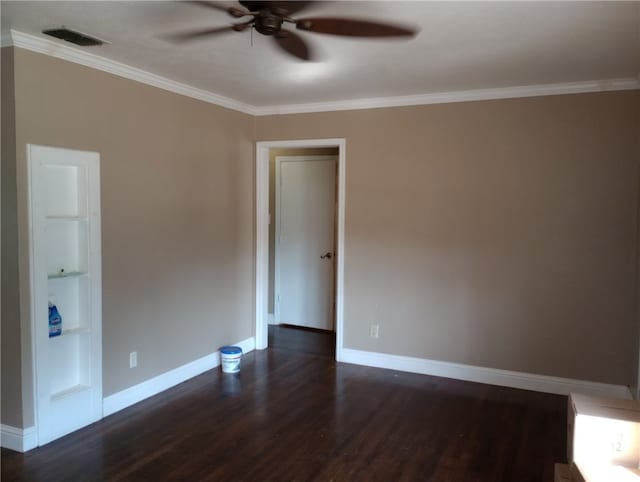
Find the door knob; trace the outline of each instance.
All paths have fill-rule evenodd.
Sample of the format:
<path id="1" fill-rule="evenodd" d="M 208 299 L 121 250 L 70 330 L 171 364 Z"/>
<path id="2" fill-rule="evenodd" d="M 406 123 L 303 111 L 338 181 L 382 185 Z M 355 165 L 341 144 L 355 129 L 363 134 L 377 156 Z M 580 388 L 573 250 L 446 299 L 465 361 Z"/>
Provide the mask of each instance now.
<path id="1" fill-rule="evenodd" d="M 330 252 L 328 252 L 324 255 L 320 256 L 321 259 L 326 259 L 324 258 L 331 259 L 332 257 L 332 253 Z"/>

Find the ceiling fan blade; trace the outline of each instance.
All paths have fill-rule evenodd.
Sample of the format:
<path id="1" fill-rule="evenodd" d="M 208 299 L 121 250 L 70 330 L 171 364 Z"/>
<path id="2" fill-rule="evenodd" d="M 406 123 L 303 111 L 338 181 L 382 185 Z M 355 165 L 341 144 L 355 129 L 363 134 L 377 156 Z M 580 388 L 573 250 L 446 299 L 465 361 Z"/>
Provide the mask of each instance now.
<path id="1" fill-rule="evenodd" d="M 250 14 L 249 12 L 241 8 L 236 7 L 213 1 L 195 0 L 191 0 L 187 3 L 189 3 L 209 8 L 226 12 L 232 16 L 237 18 L 245 16 Z"/>
<path id="2" fill-rule="evenodd" d="M 334 35 L 354 37 L 411 37 L 416 35 L 417 30 L 411 28 L 371 21 L 341 18 L 330 18 L 308 18 L 297 20 L 295 25 L 299 29 L 314 32 Z"/>
<path id="3" fill-rule="evenodd" d="M 173 42 L 179 43 L 188 41 L 197 40 L 201 38 L 233 31 L 241 31 L 247 28 L 252 22 L 248 22 L 246 23 L 235 24 L 222 27 L 201 29 L 182 32 L 166 35 L 165 38 Z"/>
<path id="4" fill-rule="evenodd" d="M 279 47 L 291 55 L 299 59 L 307 61 L 311 60 L 312 57 L 310 49 L 308 45 L 300 36 L 293 32 L 284 30 L 282 30 L 275 35 L 273 37 Z"/>

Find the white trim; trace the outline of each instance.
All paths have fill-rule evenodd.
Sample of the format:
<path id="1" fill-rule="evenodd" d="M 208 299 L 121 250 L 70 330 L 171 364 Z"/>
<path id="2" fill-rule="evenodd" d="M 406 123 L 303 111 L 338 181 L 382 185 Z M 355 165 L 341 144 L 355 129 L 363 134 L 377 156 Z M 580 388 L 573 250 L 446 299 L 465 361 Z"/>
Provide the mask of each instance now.
<path id="1" fill-rule="evenodd" d="M 269 157 L 268 148 L 263 148 L 257 142 L 256 167 L 256 231 L 255 300 L 255 332 L 256 350 L 266 349 L 268 345 L 268 298 L 269 276 L 268 264 L 269 256 Z M 266 155 L 266 161 L 262 158 Z"/>
<path id="2" fill-rule="evenodd" d="M 37 308 L 35 303 L 36 281 L 35 253 L 36 251 L 33 233 L 35 222 L 33 197 L 36 191 L 35 186 L 34 172 L 35 166 L 32 166 L 31 162 L 27 162 L 26 167 L 27 177 L 26 181 L 27 191 L 27 197 L 28 245 L 28 282 L 29 290 L 28 294 L 29 312 L 29 335 L 32 390 L 32 395 L 31 399 L 33 404 L 34 427 L 36 431 L 36 438 L 38 438 L 38 427 L 40 427 L 40 404 L 38 394 L 36 326 L 35 315 Z M 22 365 L 23 373 L 26 365 L 23 354 Z M 23 411 L 25 403 L 25 396 L 23 388 Z M 29 156 L 29 145 L 27 145 L 27 159 Z M 21 331 L 26 332 L 21 324 Z M 23 185 L 18 181 L 18 186 Z M 20 322 L 24 325 L 24 319 Z"/>
<path id="3" fill-rule="evenodd" d="M 220 365 L 220 351 L 210 354 L 133 386 L 104 398 L 103 401 L 103 417 L 108 416 L 141 401 L 146 399 Z M 255 339 L 252 337 L 234 344 L 236 346 L 240 346 L 245 354 L 255 349 Z"/>
<path id="4" fill-rule="evenodd" d="M 33 426 L 22 429 L 3 424 L 0 427 L 0 445 L 5 448 L 20 452 L 25 452 L 37 447 L 38 443 L 37 436 L 37 429 Z"/>
<path id="5" fill-rule="evenodd" d="M 75 63 L 106 72 L 219 106 L 256 116 L 381 108 L 513 98 L 640 89 L 640 78 L 626 78 L 593 80 L 574 82 L 531 85 L 420 94 L 413 95 L 341 100 L 337 101 L 266 106 L 255 106 L 163 77 L 141 69 L 118 62 L 47 39 L 17 31 L 11 29 L 9 38 L 6 31 L 2 37 L 2 46 L 11 45 Z"/>
<path id="6" fill-rule="evenodd" d="M 268 313 L 268 324 L 271 325 L 276 325 L 277 323 L 275 322 L 274 313 Z"/>
<path id="7" fill-rule="evenodd" d="M 279 325 L 281 323 L 280 318 L 280 293 L 281 289 L 280 276 L 280 240 L 281 232 L 280 225 L 281 209 L 280 192 L 281 188 L 280 183 L 281 179 L 281 163 L 280 159 L 284 156 L 276 156 L 275 161 L 274 197 L 275 199 L 275 214 L 271 221 L 274 225 L 274 245 L 273 249 L 274 253 L 273 280 L 273 297 L 274 323 Z"/>
<path id="8" fill-rule="evenodd" d="M 381 97 L 324 102 L 258 107 L 254 107 L 253 112 L 256 116 L 276 115 L 351 110 L 383 108 L 474 101 L 529 97 L 611 91 L 640 89 L 640 80 L 636 78 L 624 78 L 620 79 L 608 79 L 566 83 L 546 84 L 470 90 L 432 93 L 404 96 Z"/>
<path id="9" fill-rule="evenodd" d="M 344 269 L 346 252 L 345 247 L 345 213 L 346 191 L 346 140 L 342 139 L 339 145 L 338 178 L 338 186 L 337 227 L 338 231 L 337 235 L 336 258 L 336 355 L 336 361 L 342 361 L 343 353 L 344 301 Z"/>
<path id="10" fill-rule="evenodd" d="M 613 398 L 632 399 L 629 387 L 595 382 L 526 373 L 446 362 L 412 357 L 394 355 L 343 348 L 342 352 L 343 362 L 388 369 L 450 378 L 488 384 L 556 394 L 567 395 L 574 392 Z"/>
<path id="11" fill-rule="evenodd" d="M 216 105 L 249 114 L 253 114 L 254 108 L 248 104 L 201 89 L 197 88 L 112 60 L 53 41 L 17 31 L 11 30 L 12 43 L 14 46 L 43 54 L 99 70 L 175 93 Z"/>
<path id="12" fill-rule="evenodd" d="M 336 360 L 341 361 L 343 343 L 344 279 L 344 263 L 345 251 L 344 236 L 345 210 L 346 141 L 343 137 L 332 139 L 321 139 L 278 141 L 260 141 L 256 143 L 256 274 L 255 294 L 256 306 L 255 320 L 256 349 L 268 348 L 268 285 L 269 217 L 269 150 L 275 148 L 305 148 L 338 147 L 338 191 L 336 266 Z"/>

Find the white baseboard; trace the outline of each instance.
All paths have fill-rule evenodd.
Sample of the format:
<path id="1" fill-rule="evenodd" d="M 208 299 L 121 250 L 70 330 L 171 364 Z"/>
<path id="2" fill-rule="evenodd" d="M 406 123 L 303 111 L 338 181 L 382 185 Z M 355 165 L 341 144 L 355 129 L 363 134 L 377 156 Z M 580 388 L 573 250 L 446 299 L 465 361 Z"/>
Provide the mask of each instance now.
<path id="1" fill-rule="evenodd" d="M 217 351 L 211 354 L 150 379 L 104 398 L 103 403 L 103 417 L 108 416 L 143 400 L 159 393 L 215 367 L 220 366 L 220 352 Z M 247 353 L 255 349 L 255 338 L 251 337 L 233 345 L 242 347 L 243 353 Z"/>
<path id="2" fill-rule="evenodd" d="M 629 387 L 625 386 L 608 384 L 565 378 L 519 372 L 474 366 L 440 361 L 343 348 L 341 354 L 341 362 L 443 377 L 528 390 L 565 395 L 573 392 L 614 398 L 631 399 L 632 395 Z"/>
<path id="3" fill-rule="evenodd" d="M 275 320 L 274 313 L 268 313 L 268 324 L 271 325 L 276 325 L 279 324 L 275 322 Z"/>
<path id="4" fill-rule="evenodd" d="M 35 427 L 29 427 L 22 429 L 2 424 L 0 427 L 0 445 L 5 448 L 20 452 L 25 452 L 34 448 L 37 447 L 37 432 Z"/>

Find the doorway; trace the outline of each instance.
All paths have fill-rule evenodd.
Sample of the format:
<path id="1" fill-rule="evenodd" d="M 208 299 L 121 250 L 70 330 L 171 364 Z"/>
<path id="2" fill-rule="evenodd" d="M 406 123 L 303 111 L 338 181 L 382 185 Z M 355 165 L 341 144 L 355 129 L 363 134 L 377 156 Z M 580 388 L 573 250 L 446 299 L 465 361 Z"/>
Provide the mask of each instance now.
<path id="1" fill-rule="evenodd" d="M 270 319 L 289 324 L 330 330 L 335 327 L 335 358 L 340 362 L 342 343 L 344 249 L 345 150 L 346 144 L 345 139 L 323 139 L 319 140 L 257 142 L 256 164 L 256 325 L 255 329 L 257 350 L 268 347 L 268 324 Z M 304 149 L 306 154 L 318 154 L 318 149 L 335 154 L 333 158 L 334 169 L 328 159 L 313 159 L 307 155 L 305 159 L 280 156 L 280 172 L 289 183 L 295 182 L 298 187 L 289 192 L 293 199 L 284 199 L 293 208 L 293 218 L 304 219 L 305 215 L 298 212 L 296 205 L 316 202 L 320 199 L 305 191 L 313 188 L 318 178 L 332 178 L 334 191 L 324 195 L 325 201 L 328 196 L 333 198 L 335 219 L 331 221 L 335 228 L 335 232 L 330 232 L 326 249 L 309 242 L 316 234 L 306 235 L 293 241 L 297 255 L 309 248 L 308 261 L 317 267 L 315 275 L 311 270 L 303 275 L 299 272 L 293 274 L 294 282 L 288 286 L 281 275 L 277 284 L 275 267 L 279 265 L 278 276 L 291 270 L 292 266 L 287 264 L 286 257 L 280 257 L 280 263 L 274 263 L 275 254 L 269 255 L 276 244 L 274 233 L 277 223 L 275 212 L 269 210 L 269 197 L 275 198 L 276 183 L 270 184 L 269 168 L 270 162 L 275 160 L 274 152 L 288 149 Z M 283 295 L 298 299 L 302 297 L 300 279 L 307 281 L 313 278 L 313 283 L 329 280 L 329 291 L 335 295 L 335 301 L 329 297 L 314 299 L 305 307 L 296 302 L 287 306 Z M 301 189 L 298 183 L 311 181 L 313 185 Z M 302 222 L 313 231 L 315 222 Z M 290 253 L 290 246 L 282 246 Z M 269 290 L 278 284 L 278 290 Z M 324 252 L 311 253 L 319 249 Z M 270 237 L 270 224 L 273 229 Z M 281 239 L 286 245 L 287 239 Z M 279 293 L 280 299 L 275 298 Z"/>

